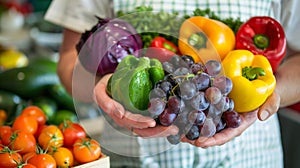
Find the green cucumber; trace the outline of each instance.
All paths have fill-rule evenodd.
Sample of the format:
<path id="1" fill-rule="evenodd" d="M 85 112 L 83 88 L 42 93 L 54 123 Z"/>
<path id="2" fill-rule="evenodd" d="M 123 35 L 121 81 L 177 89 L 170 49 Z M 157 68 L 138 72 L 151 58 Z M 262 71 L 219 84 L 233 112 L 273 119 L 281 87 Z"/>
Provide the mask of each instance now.
<path id="1" fill-rule="evenodd" d="M 33 66 L 29 66 L 27 67 L 15 68 L 7 70 L 1 73 L 0 74 L 0 88 L 1 90 L 5 90 L 16 94 L 26 99 L 28 98 L 32 98 L 41 95 L 46 90 L 48 85 L 56 84 L 60 82 L 58 77 L 56 73 L 50 71 L 46 68 L 44 69 L 40 69 Z"/>
<path id="2" fill-rule="evenodd" d="M 7 91 L 1 90 L 0 91 L 0 109 L 2 109 L 6 111 L 8 116 L 8 121 L 11 121 L 15 116 L 15 114 L 19 105 L 24 101 L 21 97 L 13 93 Z"/>
<path id="3" fill-rule="evenodd" d="M 33 105 L 37 106 L 42 109 L 42 110 L 45 114 L 47 118 L 47 121 L 52 121 L 57 110 L 58 109 L 57 104 L 55 100 L 51 98 L 43 96 L 33 99 Z"/>
<path id="4" fill-rule="evenodd" d="M 56 84 L 49 86 L 48 90 L 49 94 L 57 103 L 59 107 L 59 109 L 66 109 L 71 111 L 75 111 L 74 102 L 72 96 L 65 90 L 64 86 L 60 83 L 58 84 Z"/>

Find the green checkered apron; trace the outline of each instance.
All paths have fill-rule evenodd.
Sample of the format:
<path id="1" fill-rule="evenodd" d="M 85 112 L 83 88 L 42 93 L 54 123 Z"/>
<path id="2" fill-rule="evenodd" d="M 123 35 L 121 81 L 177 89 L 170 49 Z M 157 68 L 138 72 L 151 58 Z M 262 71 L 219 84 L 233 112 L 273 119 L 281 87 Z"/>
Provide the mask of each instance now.
<path id="1" fill-rule="evenodd" d="M 181 143 L 177 145 L 170 145 L 164 138 L 150 139 L 146 139 L 133 136 L 121 128 L 115 127 L 107 116 L 105 130 L 99 140 L 106 154 L 111 157 L 111 167 L 125 167 L 166 168 L 223 168 L 278 168 L 283 167 L 283 159 L 279 126 L 277 115 L 274 115 L 265 122 L 257 121 L 242 134 L 231 141 L 221 146 L 213 147 L 206 149 L 198 148 L 186 143 Z M 250 16 L 259 15 L 277 16 L 273 11 L 275 2 L 271 0 L 179 0 L 114 0 L 114 10 L 117 11 L 121 10 L 126 11 L 132 10 L 134 7 L 144 5 L 151 5 L 154 9 L 158 11 L 162 10 L 171 12 L 176 11 L 183 14 L 191 14 L 195 8 L 209 8 L 220 16 L 227 18 L 230 17 L 239 17 L 243 20 L 247 20 Z"/>

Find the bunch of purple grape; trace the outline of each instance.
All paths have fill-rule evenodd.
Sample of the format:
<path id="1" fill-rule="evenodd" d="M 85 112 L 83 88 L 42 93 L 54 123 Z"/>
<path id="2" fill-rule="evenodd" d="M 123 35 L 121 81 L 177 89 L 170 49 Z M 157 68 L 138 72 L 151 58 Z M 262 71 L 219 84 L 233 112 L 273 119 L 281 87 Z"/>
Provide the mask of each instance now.
<path id="1" fill-rule="evenodd" d="M 150 93 L 150 99 L 148 109 L 151 116 L 156 119 L 157 123 L 165 126 L 176 125 L 179 129 L 179 133 L 176 135 L 172 135 L 166 138 L 172 144 L 178 144 L 183 135 L 190 140 L 194 140 L 201 136 L 210 137 L 225 128 L 237 128 L 241 123 L 241 119 L 239 114 L 234 111 L 234 101 L 228 97 L 233 85 L 231 80 L 222 73 L 222 66 L 219 60 L 208 60 L 205 64 L 199 63 L 195 63 L 192 57 L 186 55 L 184 56 L 172 56 L 169 61 L 162 63 L 166 75 L 164 79 L 156 83 L 154 88 Z"/>

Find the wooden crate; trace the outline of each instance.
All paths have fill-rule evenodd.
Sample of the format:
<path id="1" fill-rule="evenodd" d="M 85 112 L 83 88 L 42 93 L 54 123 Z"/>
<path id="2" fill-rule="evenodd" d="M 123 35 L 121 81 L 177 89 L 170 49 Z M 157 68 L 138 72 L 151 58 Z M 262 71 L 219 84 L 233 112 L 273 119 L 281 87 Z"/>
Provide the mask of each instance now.
<path id="1" fill-rule="evenodd" d="M 110 161 L 108 156 L 102 156 L 100 159 L 95 161 L 80 165 L 73 167 L 76 168 L 110 168 Z"/>

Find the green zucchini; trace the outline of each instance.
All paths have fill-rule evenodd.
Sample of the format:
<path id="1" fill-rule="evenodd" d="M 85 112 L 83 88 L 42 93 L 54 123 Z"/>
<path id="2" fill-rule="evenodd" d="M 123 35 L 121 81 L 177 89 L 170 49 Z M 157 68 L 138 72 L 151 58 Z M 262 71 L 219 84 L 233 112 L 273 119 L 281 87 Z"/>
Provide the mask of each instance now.
<path id="1" fill-rule="evenodd" d="M 14 118 L 16 111 L 18 107 L 24 100 L 19 96 L 13 93 L 7 91 L 1 90 L 0 91 L 0 109 L 2 109 L 6 111 L 8 115 L 8 120 L 12 120 L 10 119 Z"/>

